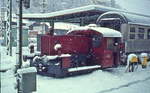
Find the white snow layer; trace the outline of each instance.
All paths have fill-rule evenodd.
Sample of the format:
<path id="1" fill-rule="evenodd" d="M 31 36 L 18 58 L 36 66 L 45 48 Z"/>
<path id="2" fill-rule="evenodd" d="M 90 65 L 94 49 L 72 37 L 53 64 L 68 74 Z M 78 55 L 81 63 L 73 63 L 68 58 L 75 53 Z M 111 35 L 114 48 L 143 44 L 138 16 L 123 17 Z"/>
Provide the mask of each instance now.
<path id="1" fill-rule="evenodd" d="M 37 75 L 37 91 L 33 93 L 36 93 L 80 93 L 124 93 L 149 93 L 150 91 L 150 61 L 146 69 L 142 69 L 142 68 L 140 65 L 137 70 L 137 71 L 129 73 L 125 73 L 125 67 L 120 67 L 111 69 L 94 71 L 93 73 L 71 77 L 59 79 L 45 76 Z M 13 74 L 13 72 L 11 69 L 6 72 L 0 72 L 1 76 L 1 93 L 17 93 L 15 88 L 14 88 L 16 85 L 16 80 Z M 15 64 L 15 51 L 13 51 L 13 56 L 11 57 L 5 55 L 6 51 L 6 48 L 2 48 L 1 51 L 2 57 L 1 62 L 1 66 L 4 67 L 8 68 L 12 66 L 14 65 L 7 66 L 10 64 Z M 25 47 L 23 50 L 23 53 L 27 53 L 28 51 Z M 15 50 L 14 47 L 13 50 Z"/>
<path id="2" fill-rule="evenodd" d="M 51 60 L 55 59 L 59 57 L 59 58 L 64 57 L 70 57 L 72 55 L 68 54 L 62 54 L 60 55 L 49 56 L 45 56 L 45 57 L 47 60 Z"/>
<path id="3" fill-rule="evenodd" d="M 26 68 L 18 69 L 17 72 L 19 74 L 32 73 L 36 73 L 37 71 L 35 67 L 30 67 Z"/>
<path id="4" fill-rule="evenodd" d="M 50 93 L 48 92 L 56 93 L 60 93 L 58 92 L 65 93 L 142 93 L 149 93 L 150 89 L 149 85 L 150 83 L 150 70 L 149 68 L 142 70 L 140 66 L 139 69 L 139 70 L 135 72 L 131 73 L 124 73 L 125 68 L 119 67 L 121 68 L 114 69 L 110 69 L 107 71 L 103 71 L 99 70 L 89 74 L 80 76 L 72 77 L 61 79 L 56 79 L 49 77 L 38 76 L 38 89 L 36 93 Z M 138 86 L 139 85 L 141 86 Z"/>
<path id="5" fill-rule="evenodd" d="M 115 30 L 108 28 L 103 27 L 99 27 L 95 26 L 96 27 L 92 26 L 88 25 L 90 26 L 86 26 L 75 28 L 69 31 L 68 33 L 70 33 L 74 31 L 88 30 L 93 30 L 102 34 L 104 38 L 105 37 L 122 37 L 122 34 L 119 32 Z"/>
<path id="6" fill-rule="evenodd" d="M 54 50 L 56 50 L 56 51 L 62 47 L 62 45 L 61 44 L 57 44 L 54 46 Z"/>

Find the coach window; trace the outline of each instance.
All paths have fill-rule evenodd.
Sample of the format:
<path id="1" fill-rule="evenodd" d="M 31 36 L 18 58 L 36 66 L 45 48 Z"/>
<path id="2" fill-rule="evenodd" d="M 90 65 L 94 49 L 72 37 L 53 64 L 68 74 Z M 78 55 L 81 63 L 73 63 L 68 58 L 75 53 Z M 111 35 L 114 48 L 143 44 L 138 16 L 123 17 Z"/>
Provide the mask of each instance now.
<path id="1" fill-rule="evenodd" d="M 130 31 L 131 33 L 135 33 L 135 27 L 130 27 Z"/>
<path id="2" fill-rule="evenodd" d="M 147 39 L 150 39 L 150 29 L 148 29 L 147 35 Z"/>
<path id="3" fill-rule="evenodd" d="M 131 39 L 135 39 L 135 34 L 136 30 L 135 32 L 135 27 L 130 27 L 130 31 L 129 38 Z"/>
<path id="4" fill-rule="evenodd" d="M 144 39 L 144 37 L 145 29 L 143 28 L 139 28 L 138 33 L 138 39 Z"/>

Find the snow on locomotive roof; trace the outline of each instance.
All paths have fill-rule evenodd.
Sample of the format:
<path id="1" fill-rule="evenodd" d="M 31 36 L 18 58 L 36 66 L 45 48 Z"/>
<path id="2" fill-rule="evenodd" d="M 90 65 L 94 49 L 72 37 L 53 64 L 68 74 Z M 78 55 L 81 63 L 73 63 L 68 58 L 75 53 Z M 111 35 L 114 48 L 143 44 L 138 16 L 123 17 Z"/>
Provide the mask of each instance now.
<path id="1" fill-rule="evenodd" d="M 109 28 L 100 27 L 94 26 L 92 27 L 88 26 L 84 26 L 86 27 L 81 27 L 75 28 L 69 31 L 68 33 L 73 32 L 71 31 L 76 31 L 87 30 L 91 30 L 96 31 L 102 34 L 104 38 L 105 37 L 122 37 L 121 33 L 120 32 Z"/>

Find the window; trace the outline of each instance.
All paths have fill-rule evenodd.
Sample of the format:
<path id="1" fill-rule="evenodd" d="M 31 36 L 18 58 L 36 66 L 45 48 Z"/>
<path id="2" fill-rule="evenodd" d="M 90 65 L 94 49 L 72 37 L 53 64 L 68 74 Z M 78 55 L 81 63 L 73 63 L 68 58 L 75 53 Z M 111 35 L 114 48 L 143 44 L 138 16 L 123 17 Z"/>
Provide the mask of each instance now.
<path id="1" fill-rule="evenodd" d="M 144 34 L 138 34 L 138 38 L 140 39 L 144 39 Z"/>
<path id="2" fill-rule="evenodd" d="M 130 31 L 131 33 L 135 33 L 135 27 L 130 27 Z"/>
<path id="3" fill-rule="evenodd" d="M 147 35 L 147 39 L 150 39 L 150 29 L 148 29 Z"/>
<path id="4" fill-rule="evenodd" d="M 144 33 L 145 32 L 144 28 L 139 28 L 139 33 Z"/>
<path id="5" fill-rule="evenodd" d="M 139 28 L 138 33 L 138 39 L 144 39 L 144 37 L 145 29 L 143 28 Z"/>
<path id="6" fill-rule="evenodd" d="M 129 38 L 131 39 L 135 39 L 135 34 L 136 32 L 135 27 L 130 27 L 130 31 Z"/>
<path id="7" fill-rule="evenodd" d="M 130 39 L 135 39 L 135 34 L 130 34 Z"/>

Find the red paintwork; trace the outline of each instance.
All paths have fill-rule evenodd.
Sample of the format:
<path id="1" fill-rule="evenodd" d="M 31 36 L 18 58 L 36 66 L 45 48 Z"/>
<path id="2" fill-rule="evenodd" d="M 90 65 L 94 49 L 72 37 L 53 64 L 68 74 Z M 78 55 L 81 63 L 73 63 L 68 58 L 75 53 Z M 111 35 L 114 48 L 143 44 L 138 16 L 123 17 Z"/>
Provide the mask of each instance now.
<path id="1" fill-rule="evenodd" d="M 45 35 L 41 37 L 41 54 L 44 55 L 49 55 L 50 50 L 49 46 L 50 48 L 49 41 L 50 43 L 49 37 L 51 36 L 47 35 Z"/>
<path id="2" fill-rule="evenodd" d="M 95 35 L 101 35 L 102 37 L 101 33 L 95 31 L 87 30 L 83 30 L 79 31 L 74 31 L 70 33 L 67 35 L 59 36 L 55 36 L 45 35 L 41 37 L 41 51 L 42 55 L 58 55 L 58 51 L 54 50 L 54 47 L 57 43 L 62 45 L 62 47 L 59 51 L 59 55 L 60 53 L 63 54 L 93 54 L 92 58 L 91 59 L 93 63 L 93 64 L 97 65 L 101 65 L 102 68 L 113 67 L 116 61 L 116 64 L 118 64 L 118 61 L 114 60 L 114 59 L 118 58 L 118 55 L 114 55 L 114 51 L 110 50 L 107 49 L 107 40 L 108 38 L 104 37 L 103 36 L 100 42 L 101 43 L 99 47 L 92 47 L 92 36 Z M 69 62 L 71 62 L 69 58 L 63 58 L 62 61 L 62 67 L 67 68 L 69 68 L 71 63 Z M 114 38 L 112 37 L 108 37 L 110 38 Z"/>
<path id="3" fill-rule="evenodd" d="M 78 53 L 86 54 L 88 53 L 90 48 L 89 45 L 91 41 L 89 38 L 82 36 L 71 36 L 67 35 L 61 36 L 54 36 L 44 35 L 46 36 L 42 36 L 41 39 L 41 51 L 42 55 L 46 54 L 47 55 L 57 55 L 58 53 L 59 52 L 55 50 L 54 47 L 57 44 L 61 44 L 62 48 L 60 50 L 62 54 L 80 54 Z"/>
<path id="4" fill-rule="evenodd" d="M 104 67 L 102 68 L 112 67 L 114 64 L 113 60 L 114 56 L 113 57 L 113 52 L 109 50 L 104 50 L 104 56 L 103 54 L 101 65 Z"/>
<path id="5" fill-rule="evenodd" d="M 101 42 L 101 46 L 96 48 L 91 48 L 93 49 L 92 53 L 93 51 L 95 61 L 97 65 L 98 64 L 101 65 L 102 68 L 112 67 L 114 64 L 114 60 L 113 59 L 114 57 L 113 52 L 107 49 L 107 38 L 103 38 Z M 108 54 L 110 57 L 109 59 L 107 56 Z"/>

